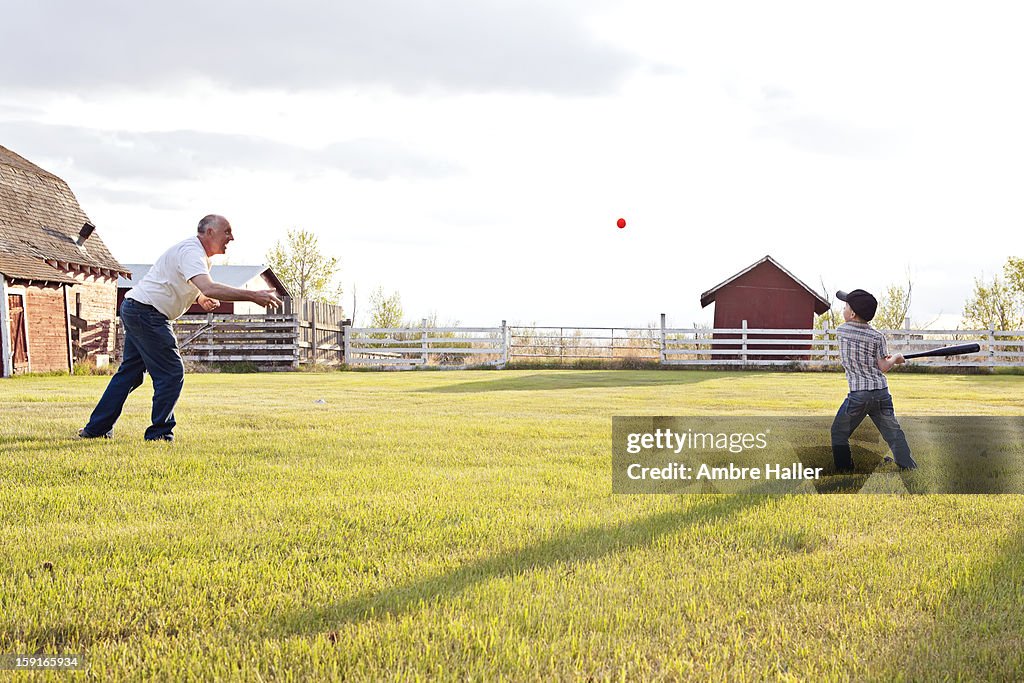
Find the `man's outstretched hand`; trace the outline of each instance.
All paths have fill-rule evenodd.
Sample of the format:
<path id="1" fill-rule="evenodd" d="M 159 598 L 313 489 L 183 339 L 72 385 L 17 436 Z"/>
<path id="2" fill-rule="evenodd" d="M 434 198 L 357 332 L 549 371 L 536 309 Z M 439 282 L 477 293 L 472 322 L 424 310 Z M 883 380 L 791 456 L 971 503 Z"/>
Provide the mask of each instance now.
<path id="1" fill-rule="evenodd" d="M 276 308 L 280 307 L 282 303 L 281 299 L 277 295 L 276 290 L 269 289 L 267 290 L 257 290 L 253 292 L 253 297 L 252 301 L 257 304 L 269 308 Z"/>

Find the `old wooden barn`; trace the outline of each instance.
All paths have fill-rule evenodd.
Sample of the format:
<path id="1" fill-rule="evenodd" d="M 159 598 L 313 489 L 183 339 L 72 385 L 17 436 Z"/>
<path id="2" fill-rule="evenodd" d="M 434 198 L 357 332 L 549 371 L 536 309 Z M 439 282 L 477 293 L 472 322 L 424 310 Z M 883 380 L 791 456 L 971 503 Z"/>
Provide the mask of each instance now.
<path id="1" fill-rule="evenodd" d="M 107 362 L 115 351 L 115 310 L 117 277 L 129 274 L 107 248 L 65 181 L 0 145 L 0 330 L 0 356 L 3 376 L 26 372 L 73 370 L 74 364 L 87 359 L 101 364 Z"/>

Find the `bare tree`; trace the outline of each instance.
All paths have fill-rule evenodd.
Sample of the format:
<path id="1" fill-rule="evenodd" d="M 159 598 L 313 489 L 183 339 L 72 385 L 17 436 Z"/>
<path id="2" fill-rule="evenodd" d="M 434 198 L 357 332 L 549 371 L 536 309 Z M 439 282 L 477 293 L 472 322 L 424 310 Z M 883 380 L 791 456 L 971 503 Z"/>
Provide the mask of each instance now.
<path id="1" fill-rule="evenodd" d="M 355 326 L 356 325 L 357 299 L 357 288 L 355 283 L 353 283 L 352 304 L 352 310 L 351 317 L 352 325 Z"/>
<path id="2" fill-rule="evenodd" d="M 833 306 L 829 310 L 822 314 L 817 316 L 814 321 L 814 329 L 826 329 L 834 330 L 844 322 L 840 311 Z M 835 290 L 828 289 L 825 284 L 822 277 L 820 281 L 823 291 L 826 292 L 826 297 L 830 298 L 828 293 Z"/>

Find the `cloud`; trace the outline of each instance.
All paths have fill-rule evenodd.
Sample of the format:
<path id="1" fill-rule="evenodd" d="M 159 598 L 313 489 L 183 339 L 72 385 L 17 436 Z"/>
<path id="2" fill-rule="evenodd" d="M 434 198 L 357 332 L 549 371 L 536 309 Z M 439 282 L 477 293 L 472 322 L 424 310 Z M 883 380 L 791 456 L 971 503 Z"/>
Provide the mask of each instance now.
<path id="1" fill-rule="evenodd" d="M 387 140 L 365 139 L 335 143 L 321 149 L 311 149 L 290 145 L 259 137 L 188 130 L 160 132 L 126 132 L 24 122 L 0 122 L 0 142 L 32 161 L 55 160 L 90 174 L 112 180 L 170 181 L 199 179 L 212 170 L 237 169 L 255 170 L 286 169 L 306 174 L 324 170 L 339 170 L 360 179 L 383 180 L 393 177 L 427 178 L 448 176 L 460 172 L 458 167 L 444 160 L 430 157 Z"/>
<path id="2" fill-rule="evenodd" d="M 800 149 L 818 154 L 865 159 L 883 159 L 891 157 L 903 147 L 903 141 L 895 131 L 863 127 L 815 116 L 803 116 L 787 118 L 760 126 L 754 130 L 754 137 L 779 138 Z"/>
<path id="3" fill-rule="evenodd" d="M 34 118 L 39 116 L 44 113 L 42 109 L 33 106 L 29 106 L 19 102 L 0 101 L 0 117 L 9 118 Z"/>
<path id="4" fill-rule="evenodd" d="M 459 167 L 443 159 L 416 154 L 399 145 L 386 140 L 372 139 L 360 139 L 351 141 L 331 144 L 315 157 L 326 166 L 345 170 L 355 178 L 373 180 L 385 180 L 392 176 L 423 177 L 444 177 L 462 172 Z"/>
<path id="5" fill-rule="evenodd" d="M 14 88 L 84 93 L 107 88 L 170 88 L 196 77 L 234 88 L 304 90 L 379 83 L 407 93 L 433 88 L 458 92 L 530 91 L 576 94 L 609 92 L 636 63 L 633 56 L 593 38 L 586 29 L 583 16 L 588 4 L 571 0 L 560 5 L 543 1 L 449 0 L 431 3 L 386 0 L 364 3 L 305 0 L 275 2 L 179 0 L 173 3 L 123 2 L 116 0 L 71 3 L 60 0 L 0 0 L 5 53 L 21 57 L 0 60 L 0 90 Z"/>
<path id="6" fill-rule="evenodd" d="M 83 205 L 92 203 L 84 201 L 87 198 L 117 205 L 139 205 L 158 210 L 173 211 L 180 211 L 190 208 L 189 202 L 176 199 L 176 195 L 164 192 L 146 191 L 110 188 L 98 185 L 81 185 L 74 188 Z"/>
<path id="7" fill-rule="evenodd" d="M 794 99 L 794 93 L 787 88 L 775 85 L 764 85 L 761 90 L 761 96 L 765 102 L 784 102 L 788 103 Z"/>

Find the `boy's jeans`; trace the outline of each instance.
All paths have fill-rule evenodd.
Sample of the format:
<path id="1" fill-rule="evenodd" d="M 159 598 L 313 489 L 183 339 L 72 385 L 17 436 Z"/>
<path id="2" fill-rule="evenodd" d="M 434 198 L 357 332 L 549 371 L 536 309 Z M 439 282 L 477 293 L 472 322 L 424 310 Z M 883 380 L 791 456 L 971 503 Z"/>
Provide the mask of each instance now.
<path id="1" fill-rule="evenodd" d="M 832 425 L 831 434 L 832 447 L 836 470 L 848 471 L 853 469 L 852 454 L 849 443 L 850 436 L 862 422 L 865 416 L 869 416 L 891 449 L 897 465 L 904 468 L 914 468 L 918 465 L 913 459 L 904 433 L 895 415 L 892 397 L 887 389 L 851 391 L 839 410 Z"/>
<path id="2" fill-rule="evenodd" d="M 121 307 L 121 320 L 125 330 L 125 338 L 123 358 L 117 373 L 113 376 L 85 428 L 87 435 L 96 436 L 108 433 L 120 415 L 127 396 L 143 382 L 144 371 L 148 371 L 152 377 L 154 392 L 151 418 L 152 423 L 145 433 L 146 440 L 172 440 L 175 423 L 173 410 L 182 390 L 184 375 L 183 364 L 170 323 L 164 315 L 151 306 L 126 298 Z"/>

